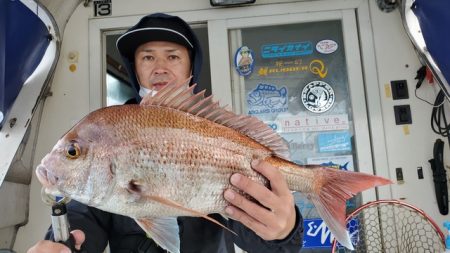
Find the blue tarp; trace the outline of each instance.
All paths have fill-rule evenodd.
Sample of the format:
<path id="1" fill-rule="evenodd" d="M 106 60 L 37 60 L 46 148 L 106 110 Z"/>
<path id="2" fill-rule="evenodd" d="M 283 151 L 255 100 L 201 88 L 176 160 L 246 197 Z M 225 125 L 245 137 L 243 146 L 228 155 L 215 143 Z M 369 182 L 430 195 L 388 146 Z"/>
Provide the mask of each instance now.
<path id="1" fill-rule="evenodd" d="M 26 80 L 34 71 L 39 64 L 49 44 L 48 36 L 49 32 L 46 26 L 38 16 L 21 2 L 17 0 L 0 0 L 0 112 L 4 115 L 8 112 Z"/>
<path id="2" fill-rule="evenodd" d="M 443 74 L 447 82 L 450 83 L 450 0 L 416 0 L 413 9 L 418 19 L 425 42 L 429 52 Z"/>

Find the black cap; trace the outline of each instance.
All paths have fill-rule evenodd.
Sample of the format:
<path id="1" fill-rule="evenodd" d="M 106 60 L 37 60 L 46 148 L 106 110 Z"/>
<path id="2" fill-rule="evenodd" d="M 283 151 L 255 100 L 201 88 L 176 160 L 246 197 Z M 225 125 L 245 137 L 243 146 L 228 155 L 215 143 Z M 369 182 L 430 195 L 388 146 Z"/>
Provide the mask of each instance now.
<path id="1" fill-rule="evenodd" d="M 178 17 L 160 13 L 153 14 L 143 17 L 138 23 L 117 39 L 116 45 L 119 51 L 122 55 L 130 60 L 133 60 L 136 49 L 143 44 L 152 41 L 167 41 L 179 44 L 185 47 L 190 51 L 194 49 L 195 44 L 192 31 L 187 23 Z"/>

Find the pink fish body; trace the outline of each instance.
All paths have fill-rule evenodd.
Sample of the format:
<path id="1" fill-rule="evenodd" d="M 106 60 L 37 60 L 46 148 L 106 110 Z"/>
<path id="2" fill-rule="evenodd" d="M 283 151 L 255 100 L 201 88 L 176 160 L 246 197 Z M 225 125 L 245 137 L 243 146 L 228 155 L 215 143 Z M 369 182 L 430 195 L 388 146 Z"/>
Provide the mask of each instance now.
<path id="1" fill-rule="evenodd" d="M 236 115 L 214 104 L 211 97 L 203 98 L 203 93 L 192 95 L 193 85 L 187 90 L 184 85 L 165 86 L 155 97 L 146 96 L 140 105 L 125 105 L 102 108 L 89 114 L 63 136 L 37 168 L 38 178 L 50 194 L 63 195 L 99 209 L 131 217 L 161 246 L 173 253 L 179 252 L 178 228 L 176 221 L 176 216 L 200 216 L 212 220 L 205 215 L 212 213 L 223 213 L 227 204 L 222 193 L 228 188 L 236 189 L 228 182 L 232 173 L 240 173 L 266 185 L 267 180 L 251 168 L 250 164 L 253 159 L 264 160 L 279 169 L 286 179 L 290 189 L 307 194 L 334 235 L 344 245 L 351 248 L 351 243 L 345 228 L 345 201 L 361 191 L 372 187 L 391 183 L 387 179 L 361 173 L 341 171 L 317 166 L 299 166 L 287 160 L 288 149 L 281 137 L 256 118 Z"/>

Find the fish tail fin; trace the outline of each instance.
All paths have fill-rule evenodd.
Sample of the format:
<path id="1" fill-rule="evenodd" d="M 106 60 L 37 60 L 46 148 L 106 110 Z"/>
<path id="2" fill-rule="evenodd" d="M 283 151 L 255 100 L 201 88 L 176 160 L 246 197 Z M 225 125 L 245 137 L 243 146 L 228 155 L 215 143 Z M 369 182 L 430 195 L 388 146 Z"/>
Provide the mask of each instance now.
<path id="1" fill-rule="evenodd" d="M 318 212 L 336 239 L 344 246 L 352 250 L 353 248 L 349 234 L 346 228 L 346 201 L 360 192 L 373 187 L 392 183 L 390 180 L 380 177 L 368 174 L 348 171 L 343 171 L 335 169 L 321 167 L 313 169 L 319 171 L 318 182 L 317 186 L 313 192 L 308 194 L 308 198 L 312 201 Z"/>

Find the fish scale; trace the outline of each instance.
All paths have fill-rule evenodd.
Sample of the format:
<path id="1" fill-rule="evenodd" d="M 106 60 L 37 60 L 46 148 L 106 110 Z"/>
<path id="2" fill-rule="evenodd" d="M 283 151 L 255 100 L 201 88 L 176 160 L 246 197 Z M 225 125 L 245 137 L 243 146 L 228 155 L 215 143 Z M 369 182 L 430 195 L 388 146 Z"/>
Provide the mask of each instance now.
<path id="1" fill-rule="evenodd" d="M 221 107 L 211 97 L 203 98 L 204 93 L 192 94 L 186 91 L 186 84 L 166 86 L 153 97 L 145 96 L 140 105 L 126 105 L 106 107 L 90 113 L 63 136 L 50 153 L 45 156 L 36 170 L 38 178 L 48 193 L 56 195 L 63 195 L 99 209 L 132 217 L 159 245 L 173 253 L 179 253 L 177 216 L 197 216 L 218 223 L 206 215 L 210 213 L 223 213 L 227 204 L 222 193 L 228 188 L 236 190 L 229 182 L 231 174 L 239 173 L 269 188 L 269 181 L 250 167 L 251 160 L 262 160 L 270 164 L 281 172 L 291 190 L 302 192 L 310 199 L 336 239 L 344 246 L 353 248 L 345 226 L 345 205 L 347 200 L 359 192 L 372 187 L 389 184 L 390 180 L 367 174 L 340 170 L 314 165 L 300 166 L 288 160 L 288 144 L 266 124 L 251 116 L 237 115 Z"/>
<path id="2" fill-rule="evenodd" d="M 226 139 L 208 138 L 199 138 L 197 134 L 185 129 L 177 129 L 163 128 L 153 130 L 164 136 L 166 132 L 171 131 L 170 138 L 154 138 L 152 145 L 154 149 L 145 144 L 141 145 L 135 151 L 127 154 L 126 159 L 120 159 L 119 167 L 129 167 L 122 172 L 134 171 L 134 175 L 120 175 L 124 178 L 141 178 L 148 187 L 156 191 L 151 193 L 168 198 L 185 206 L 206 213 L 223 213 L 227 202 L 222 198 L 223 189 L 232 188 L 229 182 L 229 176 L 233 173 L 239 172 L 267 185 L 267 181 L 250 168 L 251 150 L 238 146 L 233 142 Z M 159 206 L 157 211 L 152 207 L 146 206 L 147 211 L 156 215 L 167 214 L 178 216 L 186 213 L 166 206 Z M 135 168 L 129 168 L 131 159 L 137 164 L 146 164 L 148 165 Z M 187 141 L 191 145 L 177 145 L 180 140 Z M 129 209 L 127 214 L 136 217 L 141 217 Z M 166 179 L 170 177 L 170 188 L 162 178 Z M 187 200 L 185 196 L 197 196 L 191 198 Z M 241 159 L 236 159 L 239 152 Z M 117 203 L 112 199 L 112 204 Z M 139 205 L 136 209 L 140 209 Z"/>

